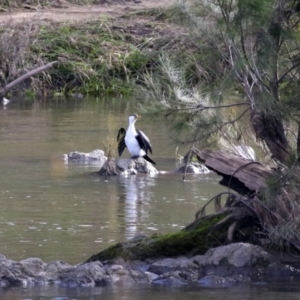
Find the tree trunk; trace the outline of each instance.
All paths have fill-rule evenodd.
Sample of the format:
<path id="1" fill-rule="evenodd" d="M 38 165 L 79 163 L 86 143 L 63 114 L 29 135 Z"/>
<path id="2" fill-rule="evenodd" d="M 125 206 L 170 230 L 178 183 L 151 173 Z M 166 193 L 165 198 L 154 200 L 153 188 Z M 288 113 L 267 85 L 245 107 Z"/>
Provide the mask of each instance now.
<path id="1" fill-rule="evenodd" d="M 252 111 L 251 116 L 251 121 L 252 127 L 257 138 L 258 138 L 265 142 L 271 153 L 274 159 L 278 160 L 279 162 L 284 163 L 290 150 L 290 147 L 287 140 L 284 130 L 283 122 L 280 118 L 275 116 L 271 113 L 258 112 Z"/>

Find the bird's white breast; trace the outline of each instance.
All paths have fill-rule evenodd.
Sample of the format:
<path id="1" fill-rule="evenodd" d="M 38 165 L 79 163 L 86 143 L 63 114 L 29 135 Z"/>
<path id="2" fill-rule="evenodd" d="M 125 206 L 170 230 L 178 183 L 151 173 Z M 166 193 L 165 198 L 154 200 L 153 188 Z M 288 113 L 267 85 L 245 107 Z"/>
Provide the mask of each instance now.
<path id="1" fill-rule="evenodd" d="M 135 126 L 130 125 L 127 130 L 126 132 L 125 139 L 125 143 L 128 149 L 128 150 L 132 156 L 143 156 L 146 154 L 144 150 L 141 149 L 138 142 L 136 138 L 137 133 L 134 127 Z"/>

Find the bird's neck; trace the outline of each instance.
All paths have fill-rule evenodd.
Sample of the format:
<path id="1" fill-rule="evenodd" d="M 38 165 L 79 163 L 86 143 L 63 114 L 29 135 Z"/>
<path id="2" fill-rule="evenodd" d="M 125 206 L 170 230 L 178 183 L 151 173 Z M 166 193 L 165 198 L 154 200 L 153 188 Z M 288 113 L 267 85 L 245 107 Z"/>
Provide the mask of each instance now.
<path id="1" fill-rule="evenodd" d="M 128 131 L 129 130 L 136 132 L 134 131 L 136 131 L 135 126 L 135 122 L 131 122 L 133 123 L 129 123 Z"/>

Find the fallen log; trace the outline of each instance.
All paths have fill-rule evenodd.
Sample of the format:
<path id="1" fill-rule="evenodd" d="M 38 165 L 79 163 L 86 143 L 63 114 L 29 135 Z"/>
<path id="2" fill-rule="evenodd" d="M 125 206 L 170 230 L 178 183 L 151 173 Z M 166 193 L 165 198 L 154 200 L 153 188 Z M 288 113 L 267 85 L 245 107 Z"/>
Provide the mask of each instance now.
<path id="1" fill-rule="evenodd" d="M 275 173 L 272 170 L 264 166 L 258 162 L 249 160 L 221 150 L 217 151 L 205 150 L 201 151 L 195 148 L 192 148 L 192 154 L 202 163 L 208 168 L 224 178 L 219 182 L 243 195 L 260 191 L 266 187 L 266 180 Z"/>

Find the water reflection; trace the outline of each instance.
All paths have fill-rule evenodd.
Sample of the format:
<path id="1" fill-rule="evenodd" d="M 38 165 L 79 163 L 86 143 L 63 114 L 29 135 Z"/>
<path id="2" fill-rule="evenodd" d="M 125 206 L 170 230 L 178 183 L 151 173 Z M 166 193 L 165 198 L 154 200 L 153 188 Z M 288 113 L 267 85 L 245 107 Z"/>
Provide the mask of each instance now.
<path id="1" fill-rule="evenodd" d="M 124 236 L 129 239 L 140 233 L 139 230 L 139 224 L 143 223 L 146 217 L 148 217 L 149 213 L 151 198 L 153 197 L 153 193 L 151 190 L 156 184 L 155 178 L 150 177 L 141 175 L 137 176 L 122 177 L 118 178 L 118 189 L 120 208 L 117 215 L 124 217 L 124 222 L 123 226 L 124 230 Z"/>
<path id="2" fill-rule="evenodd" d="M 196 285 L 179 288 L 156 287 L 154 286 L 118 289 L 106 288 L 99 287 L 93 288 L 62 288 L 55 286 L 45 286 L 25 288 L 0 289 L 0 296 L 2 300 L 21 299 L 50 299 L 79 300 L 92 299 L 113 300 L 141 299 L 146 300 L 179 300 L 183 299 L 188 300 L 233 300 L 231 299 L 248 300 L 256 299 L 265 300 L 294 300 L 299 299 L 300 295 L 299 290 L 299 280 L 290 280 L 286 279 L 281 281 L 267 282 L 263 285 L 251 284 L 252 283 L 242 284 L 235 284 L 228 288 L 218 287 L 220 288 L 203 288 Z M 281 287 L 285 286 L 288 290 L 281 290 L 276 287 Z"/>

